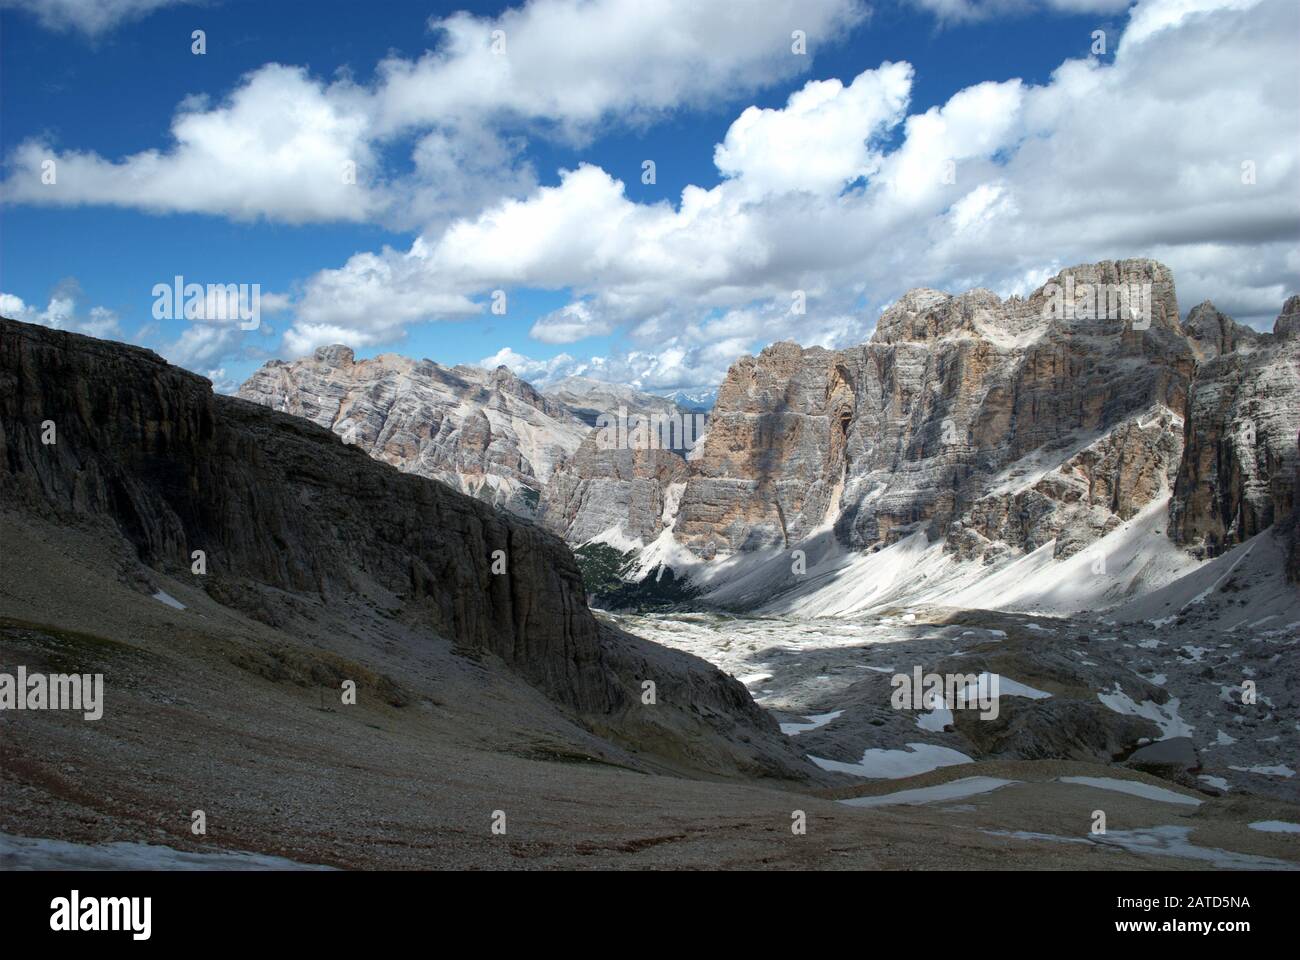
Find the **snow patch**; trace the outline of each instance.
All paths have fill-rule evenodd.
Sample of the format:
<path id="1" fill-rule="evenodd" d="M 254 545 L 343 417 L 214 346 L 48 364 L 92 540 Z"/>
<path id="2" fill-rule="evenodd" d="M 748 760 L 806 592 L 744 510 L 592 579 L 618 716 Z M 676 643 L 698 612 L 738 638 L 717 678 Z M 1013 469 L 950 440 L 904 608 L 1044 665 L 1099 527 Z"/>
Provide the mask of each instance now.
<path id="1" fill-rule="evenodd" d="M 186 609 L 186 606 L 164 591 L 159 590 L 152 595 L 154 599 L 159 601 L 166 605 L 175 609 L 182 610 Z"/>
<path id="2" fill-rule="evenodd" d="M 827 771 L 841 772 L 866 778 L 885 779 L 899 779 L 927 772 L 941 767 L 973 762 L 970 757 L 949 748 L 920 742 L 907 744 L 907 750 L 877 749 L 866 749 L 859 763 L 848 763 L 821 758 L 809 755 L 808 759 Z"/>
<path id="3" fill-rule="evenodd" d="M 1146 718 L 1156 723 L 1162 731 L 1162 739 L 1186 736 L 1190 737 L 1194 728 L 1179 717 L 1179 698 L 1170 698 L 1164 706 L 1149 700 L 1137 703 L 1117 684 L 1111 694 L 1099 693 L 1097 698 L 1108 708 L 1118 713 Z"/>
<path id="4" fill-rule="evenodd" d="M 1249 828 L 1262 832 L 1279 833 L 1300 833 L 1300 823 L 1296 823 L 1272 820 L 1273 821 L 1258 821 L 1248 824 Z"/>
<path id="5" fill-rule="evenodd" d="M 1230 766 L 1230 769 L 1240 772 L 1244 772 L 1267 776 L 1274 776 L 1286 778 L 1290 778 L 1295 775 L 1295 771 L 1287 766 L 1280 764 L 1275 765 L 1260 765 L 1248 767 L 1242 766 Z"/>
<path id="6" fill-rule="evenodd" d="M 1066 776 L 1058 778 L 1059 782 L 1089 786 L 1158 801 L 1195 806 L 1202 804 L 1201 800 L 1174 791 L 1140 782 L 1104 777 Z"/>
<path id="7" fill-rule="evenodd" d="M 829 723 L 843 714 L 843 710 L 839 710 L 828 713 L 817 715 L 808 715 L 805 723 L 793 722 L 780 723 L 781 732 L 789 736 L 794 736 L 800 733 L 819 728 Z"/>
<path id="8" fill-rule="evenodd" d="M 333 870 L 327 866 L 301 863 L 283 858 L 240 851 L 190 852 L 163 845 L 128 842 L 85 844 L 46 838 L 21 837 L 0 832 L 0 869 L 11 870 Z"/>
<path id="9" fill-rule="evenodd" d="M 1155 854 L 1211 862 L 1214 866 L 1229 869 L 1261 869 L 1298 870 L 1297 865 L 1283 860 L 1249 855 L 1215 848 L 1199 847 L 1188 841 L 1193 827 L 1169 825 L 1129 830 L 1112 830 L 1105 834 L 1087 838 L 1069 837 L 1025 831 L 1006 831 L 984 830 L 987 835 L 1010 837 L 1015 839 L 1073 843 L 1093 843 L 1104 846 L 1114 846 L 1134 853 Z"/>
<path id="10" fill-rule="evenodd" d="M 838 801 L 845 805 L 860 807 L 871 807 L 893 805 L 916 805 L 964 798 L 990 792 L 1020 781 L 981 776 L 960 779 L 934 786 L 900 791 L 878 796 L 852 798 Z"/>

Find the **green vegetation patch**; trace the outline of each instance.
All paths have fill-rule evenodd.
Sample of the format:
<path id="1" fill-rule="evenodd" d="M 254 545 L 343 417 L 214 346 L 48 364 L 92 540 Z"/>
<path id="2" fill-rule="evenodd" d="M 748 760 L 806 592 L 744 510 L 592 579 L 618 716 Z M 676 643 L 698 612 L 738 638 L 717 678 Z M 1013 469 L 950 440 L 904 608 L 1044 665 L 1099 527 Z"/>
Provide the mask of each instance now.
<path id="1" fill-rule="evenodd" d="M 622 552 L 606 544 L 586 544 L 576 550 L 575 555 L 582 573 L 586 591 L 593 605 L 604 609 L 636 612 L 693 610 L 700 592 L 686 577 L 678 577 L 669 567 L 656 567 L 643 581 L 629 581 L 637 556 L 636 551 Z"/>

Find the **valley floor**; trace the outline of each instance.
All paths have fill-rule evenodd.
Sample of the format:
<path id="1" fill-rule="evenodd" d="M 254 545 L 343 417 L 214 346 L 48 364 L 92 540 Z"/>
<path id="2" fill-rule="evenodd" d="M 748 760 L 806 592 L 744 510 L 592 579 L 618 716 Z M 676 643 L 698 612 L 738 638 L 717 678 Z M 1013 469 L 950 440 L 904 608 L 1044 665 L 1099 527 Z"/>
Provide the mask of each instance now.
<path id="1" fill-rule="evenodd" d="M 1231 771 L 1232 766 L 1282 763 L 1295 740 L 1269 753 L 1209 755 L 1232 789 L 1216 797 L 1107 764 L 1023 759 L 960 763 L 889 781 L 836 773 L 894 734 L 938 746 L 946 736 L 883 704 L 897 730 L 874 727 L 882 670 L 927 649 L 1021 644 L 1031 618 L 973 614 L 944 623 L 898 617 L 871 622 L 732 620 L 704 615 L 620 618 L 624 627 L 709 657 L 737 675 L 787 724 L 814 725 L 795 734 L 807 752 L 830 764 L 825 784 L 713 781 L 673 775 L 582 730 L 503 668 L 461 657 L 441 641 L 357 615 L 352 631 L 322 610 L 303 610 L 304 628 L 291 634 L 242 617 L 186 584 L 160 579 L 157 591 L 127 591 L 90 534 L 28 527 L 17 518 L 0 516 L 6 563 L 0 583 L 0 665 L 106 674 L 105 716 L 94 722 L 60 711 L 0 712 L 0 868 L 127 865 L 133 857 L 224 868 L 242 853 L 341 868 L 1173 869 L 1300 866 L 1300 835 L 1251 825 L 1300 822 L 1292 778 Z M 353 707 L 335 703 L 338 671 L 375 678 Z M 1200 698 L 1188 696 L 1179 716 L 1200 734 L 1221 723 L 1203 718 Z M 1028 685 L 1051 684 L 990 658 L 989 665 Z M 1091 817 L 1099 807 L 1107 812 L 1108 835 L 1090 835 Z M 190 832 L 195 810 L 206 814 L 207 835 Z M 806 835 L 791 831 L 799 811 L 807 819 Z M 1054 624 L 1062 638 L 1077 628 Z"/>

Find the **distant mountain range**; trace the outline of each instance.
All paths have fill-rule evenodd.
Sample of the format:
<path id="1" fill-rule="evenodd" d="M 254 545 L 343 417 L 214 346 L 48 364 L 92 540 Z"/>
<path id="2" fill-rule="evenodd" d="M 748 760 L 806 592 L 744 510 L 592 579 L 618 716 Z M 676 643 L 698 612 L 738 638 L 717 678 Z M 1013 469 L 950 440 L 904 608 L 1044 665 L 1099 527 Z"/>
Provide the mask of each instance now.
<path id="1" fill-rule="evenodd" d="M 701 412 L 706 413 L 710 411 L 716 401 L 717 393 L 716 389 L 689 392 L 679 391 L 667 394 L 668 398 L 684 409 L 693 412 Z"/>
<path id="2" fill-rule="evenodd" d="M 358 362 L 350 347 L 335 345 L 318 348 L 312 356 L 291 362 L 270 360 L 239 388 L 238 397 L 305 418 L 332 431 L 376 458 L 410 473 L 441 480 L 454 488 L 522 516 L 535 516 L 545 487 L 558 465 L 576 451 L 602 411 L 616 412 L 621 407 L 636 413 L 681 411 L 672 401 L 615 384 L 572 376 L 541 392 L 502 365 L 493 370 L 464 365 L 448 368 L 429 360 L 414 360 L 391 353 Z"/>
<path id="3" fill-rule="evenodd" d="M 1068 560 L 1158 503 L 1169 517 L 1161 536 L 1186 555 L 1211 557 L 1294 513 L 1300 420 L 1300 298 L 1286 301 L 1272 334 L 1258 334 L 1203 302 L 1181 319 L 1171 272 L 1156 261 L 1131 259 L 1068 268 L 1024 300 L 978 289 L 957 295 L 919 288 L 903 296 L 881 317 L 870 343 L 838 351 L 783 342 L 735 363 L 714 397 L 698 394 L 661 397 L 591 378 L 571 377 L 538 391 L 503 367 L 488 371 L 386 355 L 359 363 L 345 346 L 320 348 L 311 359 L 270 362 L 245 383 L 238 395 L 324 425 L 401 470 L 435 478 L 545 525 L 577 547 L 599 541 L 629 560 L 622 575 L 635 581 L 668 567 L 717 599 L 745 608 L 807 593 L 810 581 L 788 574 L 754 578 L 754 562 L 789 568 L 787 553 L 802 547 L 806 565 L 909 543 L 940 544 L 944 556 L 991 571 L 1049 545 L 1054 561 Z M 692 418 L 707 408 L 695 444 L 670 450 L 620 436 L 613 445 L 596 430 L 602 413 Z M 1107 580 L 1112 602 L 1165 583 L 1148 569 Z M 1119 315 L 1114 291 L 1135 293 L 1126 315 Z"/>

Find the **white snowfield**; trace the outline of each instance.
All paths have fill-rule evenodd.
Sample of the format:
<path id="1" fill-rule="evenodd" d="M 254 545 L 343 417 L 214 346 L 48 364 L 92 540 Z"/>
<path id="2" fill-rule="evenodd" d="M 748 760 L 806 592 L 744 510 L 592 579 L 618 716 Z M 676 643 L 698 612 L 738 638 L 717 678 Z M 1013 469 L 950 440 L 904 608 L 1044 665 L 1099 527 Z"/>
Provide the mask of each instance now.
<path id="1" fill-rule="evenodd" d="M 1230 766 L 1230 770 L 1266 776 L 1290 778 L 1295 776 L 1295 771 L 1286 765 L 1278 764 L 1276 765 L 1258 765 L 1249 767 L 1243 766 Z"/>
<path id="2" fill-rule="evenodd" d="M 800 733 L 819 728 L 834 720 L 843 714 L 842 709 L 819 715 L 813 715 L 806 717 L 807 722 L 802 723 L 796 722 L 780 723 L 781 732 L 790 736 L 794 736 Z"/>
<path id="3" fill-rule="evenodd" d="M 999 674 L 984 672 L 974 681 L 956 694 L 957 707 L 964 707 L 978 702 L 982 695 L 996 691 L 998 696 L 1017 696 L 1032 699 L 1044 699 L 1052 697 L 1050 693 L 1029 686 Z"/>
<path id="4" fill-rule="evenodd" d="M 1294 863 L 1273 858 L 1243 854 L 1217 848 L 1203 847 L 1192 844 L 1188 838 L 1193 830 L 1191 826 L 1165 825 L 1129 830 L 1110 830 L 1105 834 L 1075 837 L 1025 831 L 1008 831 L 984 830 L 986 834 L 1020 840 L 1071 843 L 1091 843 L 1103 846 L 1114 846 L 1132 852 L 1206 861 L 1217 868 L 1246 870 L 1263 869 L 1294 871 L 1300 868 Z"/>
<path id="5" fill-rule="evenodd" d="M 1152 502 L 1130 520 L 1084 550 L 1064 560 L 1054 560 L 1055 540 L 1032 552 L 991 567 L 980 561 L 963 561 L 946 552 L 943 540 L 932 542 L 920 531 L 874 553 L 858 553 L 841 546 L 827 526 L 797 545 L 807 556 L 807 572 L 795 582 L 790 575 L 790 550 L 769 550 L 734 556 L 706 566 L 665 533 L 664 542 L 650 545 L 655 560 L 685 571 L 706 588 L 705 600 L 725 606 L 756 607 L 761 614 L 803 617 L 854 617 L 891 607 L 905 606 L 1000 610 L 1054 616 L 1113 607 L 1167 585 L 1197 569 L 1202 563 L 1181 550 L 1166 535 L 1169 499 L 1167 495 Z M 1096 555 L 1105 556 L 1105 573 L 1093 572 Z"/>
<path id="6" fill-rule="evenodd" d="M 1159 726 L 1162 732 L 1161 740 L 1176 737 L 1192 736 L 1194 728 L 1183 720 L 1179 714 L 1179 698 L 1171 698 L 1163 705 L 1148 700 L 1138 703 L 1117 686 L 1111 693 L 1098 693 L 1098 699 L 1110 709 L 1118 713 L 1141 717 L 1151 720 Z"/>
<path id="7" fill-rule="evenodd" d="M 859 763 L 847 763 L 809 755 L 808 759 L 823 769 L 873 779 L 900 779 L 931 771 L 941 767 L 973 762 L 971 758 L 953 749 L 931 744 L 917 742 L 907 744 L 906 750 L 876 749 L 866 749 Z"/>
<path id="8" fill-rule="evenodd" d="M 990 792 L 1020 781 L 980 776 L 959 779 L 935 786 L 899 791 L 883 795 L 853 798 L 838 801 L 845 805 L 859 807 L 872 807 L 894 805 L 918 805 L 965 798 Z"/>
<path id="9" fill-rule="evenodd" d="M 1199 807 L 1203 801 L 1194 797 L 1171 790 L 1137 781 L 1103 777 L 1065 776 L 1058 778 L 1060 782 L 1081 785 L 1130 795 L 1158 801 Z"/>
<path id="10" fill-rule="evenodd" d="M 1266 834 L 1300 834 L 1300 823 L 1294 823 L 1284 820 L 1258 820 L 1247 825 L 1253 830 L 1257 830 Z"/>
<path id="11" fill-rule="evenodd" d="M 52 839 L 16 836 L 0 832 L 0 870 L 229 870 L 233 871 L 262 870 L 334 870 L 327 866 L 301 863 L 283 858 L 238 851 L 216 850 L 207 854 L 185 851 L 164 845 L 129 842 L 84 844 Z"/>
<path id="12" fill-rule="evenodd" d="M 1257 831 L 1275 833 L 1295 833 L 1300 834 L 1300 823 L 1296 823 L 1272 820 L 1273 821 L 1258 821 L 1248 824 L 1249 828 Z"/>
<path id="13" fill-rule="evenodd" d="M 162 603 L 175 609 L 182 610 L 186 609 L 185 605 L 180 602 L 163 590 L 159 590 L 153 594 L 153 598 Z"/>

